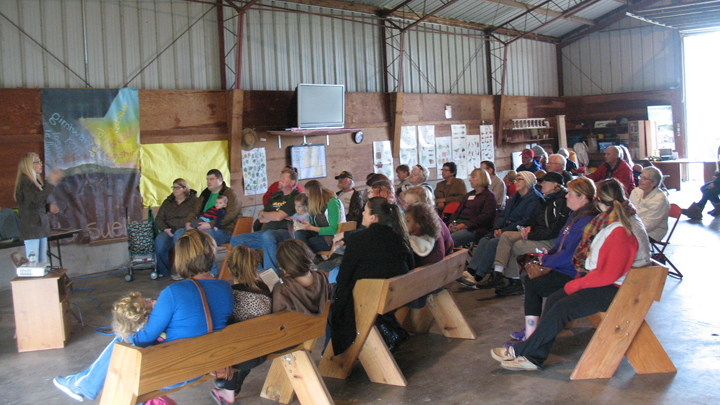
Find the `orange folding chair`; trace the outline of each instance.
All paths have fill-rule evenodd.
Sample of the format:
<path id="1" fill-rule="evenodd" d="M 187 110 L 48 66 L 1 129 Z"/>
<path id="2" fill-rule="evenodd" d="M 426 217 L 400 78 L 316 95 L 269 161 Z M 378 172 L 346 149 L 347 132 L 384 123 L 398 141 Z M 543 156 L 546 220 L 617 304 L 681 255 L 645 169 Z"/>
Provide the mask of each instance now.
<path id="1" fill-rule="evenodd" d="M 668 275 L 682 280 L 683 275 L 665 254 L 665 251 L 670 242 L 671 237 L 678 223 L 682 213 L 681 207 L 676 204 L 671 204 L 669 212 L 669 218 L 675 218 L 674 224 L 667 235 L 664 241 L 650 242 L 651 246 L 651 255 L 653 259 L 661 263 L 671 266 L 675 270 L 669 272 Z"/>

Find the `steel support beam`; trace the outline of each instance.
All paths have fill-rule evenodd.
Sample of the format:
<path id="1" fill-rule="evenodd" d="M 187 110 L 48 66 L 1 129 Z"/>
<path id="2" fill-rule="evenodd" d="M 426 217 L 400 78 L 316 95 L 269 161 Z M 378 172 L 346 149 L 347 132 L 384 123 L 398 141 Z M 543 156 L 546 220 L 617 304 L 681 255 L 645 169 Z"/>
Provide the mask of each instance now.
<path id="1" fill-rule="evenodd" d="M 220 58 L 220 86 L 222 90 L 227 90 L 227 78 L 226 71 L 227 71 L 225 54 L 224 15 L 223 0 L 217 0 L 216 6 L 217 12 L 218 34 L 219 60 Z"/>

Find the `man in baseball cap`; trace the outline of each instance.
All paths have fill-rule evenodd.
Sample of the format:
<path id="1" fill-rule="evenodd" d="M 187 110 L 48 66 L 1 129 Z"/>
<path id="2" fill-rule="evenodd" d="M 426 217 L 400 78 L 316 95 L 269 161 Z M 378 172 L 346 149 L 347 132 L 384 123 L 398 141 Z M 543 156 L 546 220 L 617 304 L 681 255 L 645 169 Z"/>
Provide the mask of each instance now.
<path id="1" fill-rule="evenodd" d="M 337 197 L 342 203 L 345 211 L 346 217 L 348 221 L 356 221 L 362 210 L 362 201 L 359 193 L 354 188 L 354 182 L 353 175 L 348 171 L 343 171 L 334 179 L 338 180 L 338 187 L 340 191 L 337 192 Z"/>
<path id="2" fill-rule="evenodd" d="M 538 163 L 534 159 L 534 153 L 532 149 L 524 149 L 521 154 L 522 160 L 522 164 L 515 170 L 519 174 L 520 172 L 527 171 L 534 173 L 539 170 L 542 170 Z"/>

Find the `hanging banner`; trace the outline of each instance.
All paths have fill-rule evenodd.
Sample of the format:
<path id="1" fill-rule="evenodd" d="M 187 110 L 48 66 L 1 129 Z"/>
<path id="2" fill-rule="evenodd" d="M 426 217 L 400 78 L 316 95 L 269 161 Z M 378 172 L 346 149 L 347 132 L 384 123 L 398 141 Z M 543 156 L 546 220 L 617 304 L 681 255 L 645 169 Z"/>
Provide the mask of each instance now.
<path id="1" fill-rule="evenodd" d="M 493 125 L 480 125 L 480 137 L 481 159 L 483 161 L 490 161 L 494 162 L 495 158 L 494 153 L 494 144 Z"/>
<path id="2" fill-rule="evenodd" d="M 399 158 L 400 164 L 405 164 L 411 167 L 417 165 L 418 161 L 417 138 L 416 134 L 417 126 L 401 126 L 400 156 Z"/>
<path id="3" fill-rule="evenodd" d="M 439 137 L 435 139 L 436 145 L 436 157 L 437 167 L 440 168 L 446 163 L 452 161 L 451 148 L 451 137 Z M 437 175 L 438 179 L 442 179 L 442 171 L 437 169 Z"/>
<path id="4" fill-rule="evenodd" d="M 59 169 L 64 170 L 65 176 L 53 194 L 61 213 L 51 216 L 51 227 L 56 228 L 77 228 L 83 231 L 73 239 L 79 243 L 85 243 L 118 239 L 126 237 L 126 216 L 132 222 L 142 220 L 142 201 L 139 191 L 140 167 L 139 103 L 137 89 L 125 89 L 116 90 L 68 89 L 43 89 L 41 93 L 45 149 L 45 174 Z"/>
<path id="5" fill-rule="evenodd" d="M 480 168 L 481 162 L 480 135 L 469 135 L 466 137 L 467 145 L 467 169 L 468 175 L 476 168 Z"/>
<path id="6" fill-rule="evenodd" d="M 264 148 L 256 148 L 249 151 L 242 151 L 242 162 L 244 189 L 244 195 L 251 195 L 264 194 L 268 188 L 266 149 Z"/>
<path id="7" fill-rule="evenodd" d="M 394 179 L 392 148 L 390 141 L 375 141 L 373 144 L 373 155 L 374 173 L 383 174 L 388 177 L 391 183 L 393 183 Z"/>
<path id="8" fill-rule="evenodd" d="M 420 164 L 428 168 L 436 168 L 435 134 L 435 129 L 434 125 L 429 125 L 425 126 L 418 126 L 419 150 L 419 154 Z M 442 171 L 438 170 L 438 174 Z"/>

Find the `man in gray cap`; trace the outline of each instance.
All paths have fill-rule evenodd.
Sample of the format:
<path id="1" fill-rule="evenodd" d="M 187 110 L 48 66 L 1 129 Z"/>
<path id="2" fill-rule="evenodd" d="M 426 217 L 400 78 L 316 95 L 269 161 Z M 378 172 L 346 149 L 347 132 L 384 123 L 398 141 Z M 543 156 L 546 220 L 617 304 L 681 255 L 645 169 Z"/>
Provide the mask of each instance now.
<path id="1" fill-rule="evenodd" d="M 347 220 L 350 221 L 357 221 L 357 215 L 362 211 L 362 202 L 360 194 L 354 188 L 354 181 L 352 173 L 348 171 L 343 171 L 334 179 L 338 180 L 338 187 L 340 191 L 336 192 L 337 197 L 343 204 Z"/>

